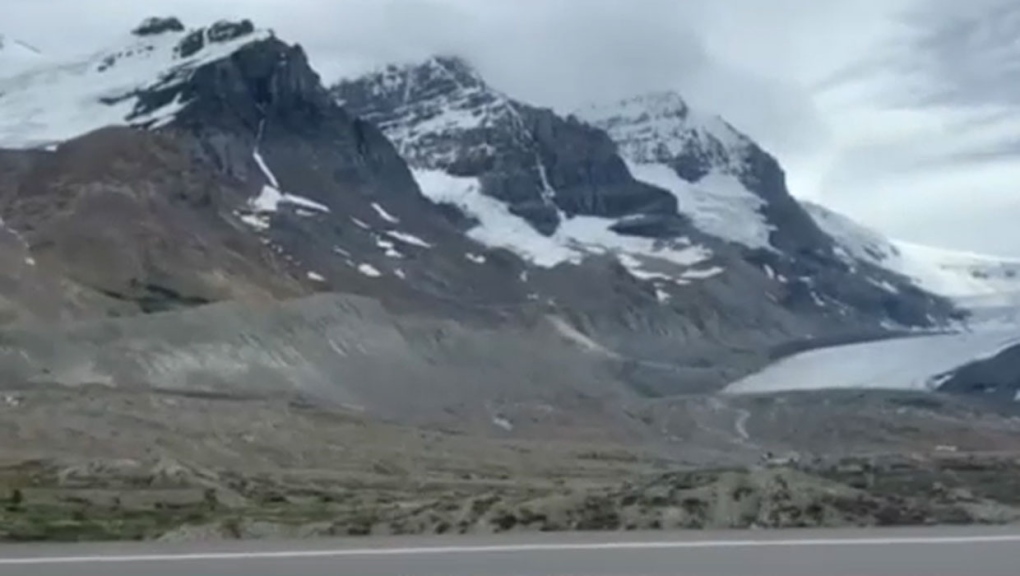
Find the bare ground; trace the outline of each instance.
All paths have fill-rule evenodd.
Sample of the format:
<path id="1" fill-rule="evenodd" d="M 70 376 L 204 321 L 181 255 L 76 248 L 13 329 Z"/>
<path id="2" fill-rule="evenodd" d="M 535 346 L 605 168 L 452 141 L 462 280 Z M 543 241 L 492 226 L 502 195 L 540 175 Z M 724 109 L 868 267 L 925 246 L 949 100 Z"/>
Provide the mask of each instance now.
<path id="1" fill-rule="evenodd" d="M 656 444 L 615 437 L 597 429 L 545 430 L 545 439 L 516 437 L 511 430 L 473 431 L 414 428 L 378 421 L 356 411 L 311 406 L 285 399 L 196 396 L 91 387 L 73 390 L 57 388 L 5 394 L 0 401 L 0 536 L 8 540 L 208 539 L 383 534 L 495 532 L 529 530 L 610 530 L 922 524 L 956 522 L 1005 523 L 1020 519 L 1020 457 L 1004 449 L 995 454 L 969 455 L 916 445 L 912 455 L 803 456 L 799 462 L 773 467 L 751 464 L 752 449 L 736 450 L 729 462 L 691 465 L 706 438 L 691 435 L 689 452 L 676 443 Z M 726 430 L 745 443 L 786 438 L 784 427 L 767 427 L 777 405 L 689 398 L 668 404 L 674 419 L 678 405 L 704 417 L 695 428 L 703 435 L 722 438 Z M 870 402 L 844 402 L 847 426 L 859 421 L 861 410 L 877 408 Z M 928 421 L 929 430 L 954 430 L 959 411 Z M 827 424 L 837 429 L 841 423 L 831 401 Z M 893 452 L 904 452 L 894 441 L 907 437 L 885 432 Z M 1011 418 L 1003 418 L 997 433 L 1004 437 Z M 650 421 L 650 427 L 677 425 L 665 419 Z M 778 403 L 780 407 L 807 401 L 803 396 Z"/>

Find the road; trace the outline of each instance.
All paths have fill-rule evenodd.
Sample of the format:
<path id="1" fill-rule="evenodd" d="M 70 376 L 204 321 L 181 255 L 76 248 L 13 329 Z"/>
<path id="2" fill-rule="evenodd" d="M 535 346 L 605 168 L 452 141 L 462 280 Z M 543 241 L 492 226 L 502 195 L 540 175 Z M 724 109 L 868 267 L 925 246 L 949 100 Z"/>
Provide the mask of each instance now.
<path id="1" fill-rule="evenodd" d="M 60 546 L 38 545 L 0 547 L 0 576 L 281 576 L 604 576 L 1017 576 L 1020 557 L 1020 526 L 1007 529 L 974 528 L 887 530 L 690 533 L 539 534 L 530 536 L 344 540 L 336 541 L 178 545 L 149 544 Z"/>

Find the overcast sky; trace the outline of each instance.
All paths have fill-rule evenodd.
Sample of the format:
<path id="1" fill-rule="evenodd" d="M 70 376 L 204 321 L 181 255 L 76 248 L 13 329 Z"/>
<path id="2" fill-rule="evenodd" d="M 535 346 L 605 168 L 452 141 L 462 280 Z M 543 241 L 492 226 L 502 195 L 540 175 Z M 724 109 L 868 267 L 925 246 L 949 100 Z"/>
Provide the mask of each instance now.
<path id="1" fill-rule="evenodd" d="M 651 89 L 676 88 L 694 104 L 719 113 L 778 155 L 787 170 L 794 195 L 820 201 L 894 237 L 941 246 L 1020 256 L 1020 161 L 1020 0 L 149 0 L 0 0 L 0 30 L 52 53 L 88 50 L 114 41 L 144 17 L 156 13 L 177 15 L 191 27 L 219 18 L 249 17 L 288 40 L 302 43 L 327 81 L 390 61 L 421 58 L 436 52 L 460 53 L 473 61 L 492 84 L 526 101 L 568 110 L 587 101 L 611 99 Z"/>

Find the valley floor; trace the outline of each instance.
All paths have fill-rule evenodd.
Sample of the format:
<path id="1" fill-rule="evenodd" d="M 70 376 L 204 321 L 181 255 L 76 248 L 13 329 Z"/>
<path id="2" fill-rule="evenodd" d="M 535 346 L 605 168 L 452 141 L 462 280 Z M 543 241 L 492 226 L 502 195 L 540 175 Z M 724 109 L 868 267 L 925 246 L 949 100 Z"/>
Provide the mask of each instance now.
<path id="1" fill-rule="evenodd" d="M 405 427 L 372 420 L 359 413 L 271 399 L 186 396 L 91 388 L 38 390 L 7 394 L 0 405 L 0 445 L 5 446 L 0 467 L 0 540 L 211 539 L 297 537 L 331 535 L 478 533 L 514 531 L 716 528 L 924 524 L 950 522 L 1007 523 L 1020 519 L 1020 497 L 1012 480 L 1020 470 L 1020 423 L 1006 415 L 975 417 L 968 404 L 935 396 L 899 395 L 805 394 L 760 398 L 691 397 L 652 403 L 635 417 L 666 433 L 667 442 L 612 441 L 579 431 L 546 431 L 546 438 Z M 763 454 L 785 449 L 801 449 L 798 458 L 763 465 Z M 900 422 L 880 429 L 862 416 L 888 422 L 885 411 L 900 411 Z M 804 413 L 807 406 L 818 407 L 791 429 L 785 410 Z M 947 452 L 935 442 L 959 445 L 959 453 Z M 856 433 L 860 426 L 874 428 L 870 434 Z"/>

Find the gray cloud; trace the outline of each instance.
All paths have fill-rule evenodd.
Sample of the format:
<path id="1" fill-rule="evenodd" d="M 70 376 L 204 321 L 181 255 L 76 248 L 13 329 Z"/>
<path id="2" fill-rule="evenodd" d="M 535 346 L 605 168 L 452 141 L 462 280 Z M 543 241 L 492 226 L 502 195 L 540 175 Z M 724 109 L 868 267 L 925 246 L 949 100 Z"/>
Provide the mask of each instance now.
<path id="1" fill-rule="evenodd" d="M 898 32 L 875 44 L 862 58 L 816 85 L 820 101 L 844 99 L 842 105 L 825 113 L 836 126 L 836 153 L 816 186 L 823 201 L 906 239 L 996 253 L 1020 255 L 1020 231 L 1012 222 L 1020 213 L 1020 163 L 1015 161 L 1020 150 L 1020 92 L 1014 87 L 1020 72 L 1020 5 L 1013 0 L 975 0 L 967 3 L 950 0 L 918 0 L 898 15 Z"/>

